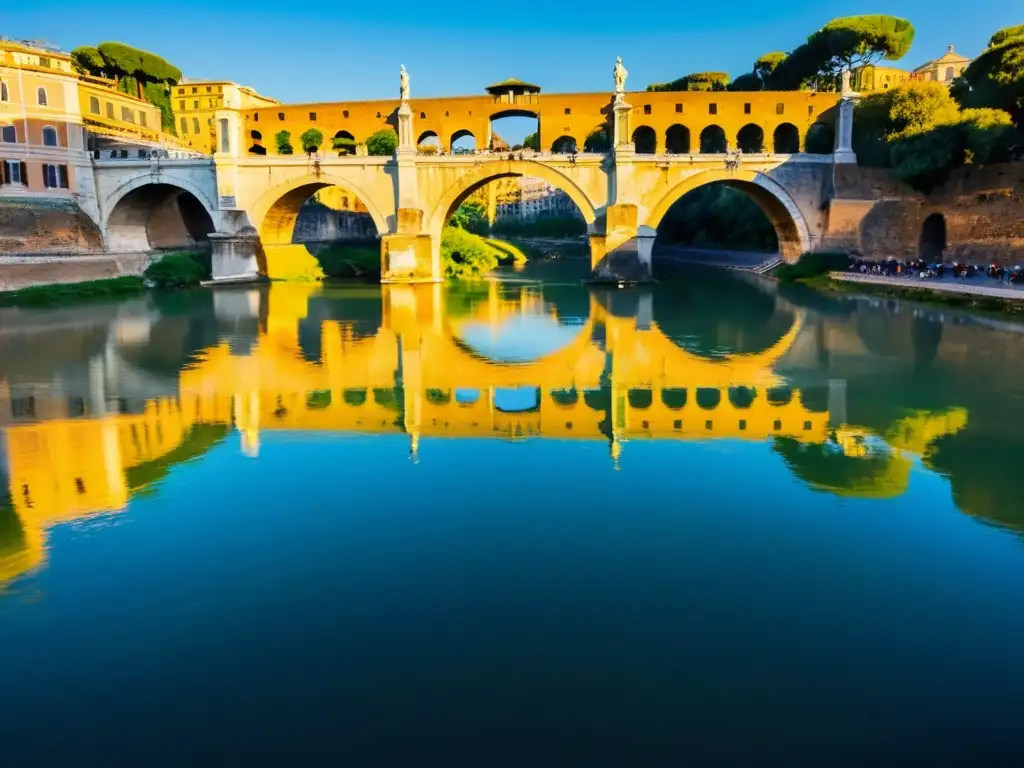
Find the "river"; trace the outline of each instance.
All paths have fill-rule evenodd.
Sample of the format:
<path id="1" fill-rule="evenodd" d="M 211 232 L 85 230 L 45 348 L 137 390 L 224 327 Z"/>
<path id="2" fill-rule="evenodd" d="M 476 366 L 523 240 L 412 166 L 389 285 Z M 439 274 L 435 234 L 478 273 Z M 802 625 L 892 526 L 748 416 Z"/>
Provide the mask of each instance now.
<path id="1" fill-rule="evenodd" d="M 1010 765 L 1024 749 L 1024 472 L 1020 471 L 1024 401 L 1024 326 L 902 304 L 784 290 L 750 275 L 687 270 L 647 290 L 587 290 L 571 262 L 537 263 L 499 280 L 448 286 L 274 286 L 205 290 L 50 310 L 0 309 L 0 728 L 6 765 L 69 764 L 89 755 L 103 765 L 222 764 L 473 765 Z"/>

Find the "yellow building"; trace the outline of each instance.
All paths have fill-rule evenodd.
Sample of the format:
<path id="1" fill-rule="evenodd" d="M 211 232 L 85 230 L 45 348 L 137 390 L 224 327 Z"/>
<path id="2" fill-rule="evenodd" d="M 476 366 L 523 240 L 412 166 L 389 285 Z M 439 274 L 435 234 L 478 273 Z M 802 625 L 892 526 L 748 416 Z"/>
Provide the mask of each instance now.
<path id="1" fill-rule="evenodd" d="M 277 100 L 262 96 L 252 89 L 229 81 L 184 81 L 171 89 L 172 107 L 174 111 L 177 131 L 183 143 L 194 150 L 208 153 L 212 152 L 215 144 L 214 117 L 217 110 L 225 108 L 243 110 L 255 109 L 280 104 Z M 262 137 L 252 137 L 258 144 Z"/>
<path id="2" fill-rule="evenodd" d="M 858 68 L 853 71 L 853 81 L 852 85 L 855 91 L 864 92 L 882 91 L 897 87 L 911 80 L 911 73 L 902 69 L 891 67 L 887 67 L 870 64 Z"/>
<path id="3" fill-rule="evenodd" d="M 78 74 L 78 83 L 80 110 L 83 124 L 91 133 L 110 136 L 156 142 L 167 138 L 162 132 L 161 112 L 158 107 L 145 100 L 117 90 L 115 81 L 83 74 Z"/>
<path id="4" fill-rule="evenodd" d="M 949 45 L 945 54 L 939 58 L 925 63 L 913 70 L 912 79 L 940 82 L 949 85 L 965 70 L 972 60 L 956 53 L 953 45 Z"/>
<path id="5" fill-rule="evenodd" d="M 21 195 L 69 197 L 75 188 L 76 175 L 75 168 L 87 162 L 76 77 L 68 54 L 29 43 L 0 40 L 0 196 L 8 197 Z"/>

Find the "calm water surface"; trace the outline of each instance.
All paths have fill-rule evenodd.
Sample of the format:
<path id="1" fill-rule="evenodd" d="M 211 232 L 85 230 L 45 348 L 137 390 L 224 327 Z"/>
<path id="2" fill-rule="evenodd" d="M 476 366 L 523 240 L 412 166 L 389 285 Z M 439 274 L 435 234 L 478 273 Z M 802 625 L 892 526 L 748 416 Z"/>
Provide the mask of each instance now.
<path id="1" fill-rule="evenodd" d="M 1024 743 L 1024 442 L 1024 328 L 900 304 L 827 299 L 724 274 L 688 272 L 649 291 L 589 292 L 565 264 L 539 264 L 504 281 L 452 287 L 320 287 L 292 285 L 181 294 L 50 311 L 0 310 L 0 731 L 5 765 L 67 764 L 584 765 L 1018 765 Z"/>

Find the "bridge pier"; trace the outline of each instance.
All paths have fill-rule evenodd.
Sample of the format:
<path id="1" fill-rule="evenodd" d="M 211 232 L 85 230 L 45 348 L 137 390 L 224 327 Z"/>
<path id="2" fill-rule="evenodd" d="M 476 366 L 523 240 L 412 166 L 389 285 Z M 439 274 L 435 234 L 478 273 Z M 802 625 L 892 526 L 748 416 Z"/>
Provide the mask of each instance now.
<path id="1" fill-rule="evenodd" d="M 212 251 L 212 277 L 214 282 L 223 283 L 250 282 L 260 279 L 261 274 L 258 256 L 260 249 L 260 241 L 256 230 L 249 226 L 234 234 L 215 232 L 209 235 Z"/>
<path id="2" fill-rule="evenodd" d="M 648 227 L 637 227 L 637 206 L 632 204 L 617 204 L 608 206 L 605 219 L 605 233 L 590 235 L 592 279 L 607 281 L 649 282 L 652 278 L 652 254 L 655 232 Z"/>

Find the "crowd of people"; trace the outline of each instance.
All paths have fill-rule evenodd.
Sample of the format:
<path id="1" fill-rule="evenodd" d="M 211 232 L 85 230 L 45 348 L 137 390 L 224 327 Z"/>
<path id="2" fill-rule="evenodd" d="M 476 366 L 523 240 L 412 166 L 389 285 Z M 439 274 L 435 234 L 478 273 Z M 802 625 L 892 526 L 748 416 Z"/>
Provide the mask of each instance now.
<path id="1" fill-rule="evenodd" d="M 956 262 L 947 263 L 941 262 L 929 263 L 921 259 L 907 261 L 896 259 L 879 260 L 857 259 L 850 265 L 850 271 L 865 274 L 908 278 L 924 280 L 929 279 L 957 278 L 964 279 L 985 278 L 1009 285 L 1024 284 L 1024 266 L 1018 265 L 1011 267 L 1004 266 L 994 262 L 987 266 L 980 266 L 972 263 Z"/>

